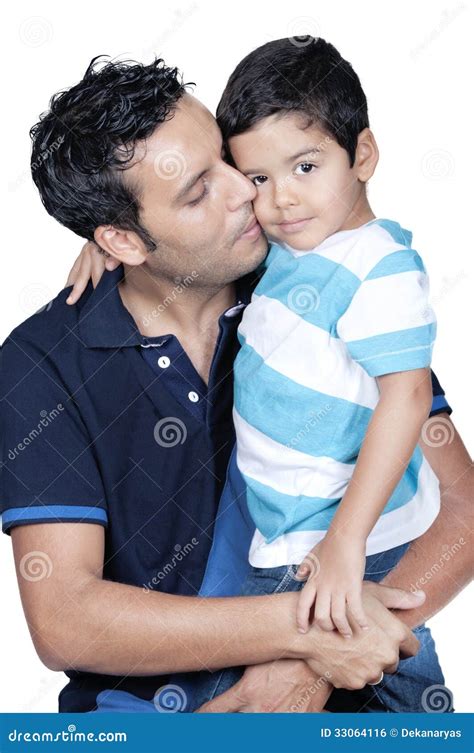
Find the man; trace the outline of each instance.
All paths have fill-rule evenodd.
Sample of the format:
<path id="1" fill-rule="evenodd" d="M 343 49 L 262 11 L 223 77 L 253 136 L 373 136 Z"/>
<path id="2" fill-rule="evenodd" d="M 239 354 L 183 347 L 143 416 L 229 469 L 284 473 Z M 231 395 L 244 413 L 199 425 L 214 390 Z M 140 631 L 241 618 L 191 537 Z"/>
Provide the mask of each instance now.
<path id="1" fill-rule="evenodd" d="M 402 619 L 413 626 L 445 605 L 469 576 L 468 555 L 462 550 L 445 571 L 449 578 L 429 585 L 427 598 L 407 591 L 439 555 L 449 525 L 453 537 L 466 536 L 467 456 L 456 433 L 450 445 L 426 453 L 445 490 L 444 510 L 434 527 L 409 551 L 390 581 L 395 590 L 367 584 L 363 600 L 370 622 L 369 636 L 356 632 L 351 642 L 313 627 L 306 636 L 296 632 L 293 594 L 247 598 L 196 598 L 203 581 L 226 470 L 232 450 L 232 362 L 237 349 L 236 328 L 268 246 L 252 215 L 253 185 L 222 159 L 222 140 L 214 117 L 186 91 L 176 71 L 157 61 L 149 66 L 121 63 L 91 64 L 80 84 L 53 99 L 50 110 L 33 130 L 33 176 L 48 213 L 78 234 L 97 243 L 119 266 L 68 308 L 64 290 L 46 308 L 15 329 L 3 346 L 1 372 L 3 463 L 0 488 L 4 531 L 11 533 L 25 613 L 38 654 L 50 669 L 67 671 L 70 681 L 60 696 L 59 711 L 113 710 L 166 704 L 168 673 L 253 664 L 239 684 L 213 710 L 254 709 L 263 702 L 268 710 L 291 709 L 302 689 L 325 677 L 336 687 L 365 692 L 366 685 L 397 669 L 399 658 L 416 654 L 416 641 L 405 623 L 389 612 L 389 608 L 407 607 Z M 219 595 L 218 569 L 206 573 L 206 597 Z M 272 676 L 272 690 L 262 701 L 261 688 Z M 437 411 L 449 410 L 439 389 Z M 359 697 L 360 709 L 371 710 L 370 704 Z M 450 516 L 450 501 L 456 503 L 456 518 Z"/>

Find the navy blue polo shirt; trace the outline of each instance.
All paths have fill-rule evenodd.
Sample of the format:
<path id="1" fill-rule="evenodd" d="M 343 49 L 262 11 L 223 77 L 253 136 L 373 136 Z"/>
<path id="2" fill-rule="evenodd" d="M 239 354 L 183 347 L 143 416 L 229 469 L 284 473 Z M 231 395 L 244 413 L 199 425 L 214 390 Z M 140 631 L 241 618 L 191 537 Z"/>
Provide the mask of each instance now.
<path id="1" fill-rule="evenodd" d="M 105 529 L 104 579 L 174 594 L 198 595 L 211 547 L 219 501 L 235 439 L 232 421 L 232 365 L 239 346 L 236 331 L 257 279 L 255 272 L 236 283 L 236 305 L 219 316 L 219 332 L 207 386 L 202 380 L 175 336 L 143 337 L 117 291 L 124 272 L 120 269 L 105 273 L 95 291 L 90 284 L 79 302 L 71 308 L 65 302 L 71 288 L 65 289 L 43 309 L 14 330 L 3 345 L 0 356 L 0 419 L 1 435 L 0 500 L 3 530 L 8 534 L 13 526 L 41 523 L 77 522 L 102 525 Z M 60 712 L 94 710 L 99 695 L 112 691 L 117 694 L 151 700 L 158 688 L 166 682 L 166 677 L 120 677 L 68 671 L 70 682 L 60 694 Z M 238 539 L 241 516 L 234 519 L 232 506 L 222 511 L 222 526 Z M 450 411 L 438 382 L 434 378 L 435 412 Z M 238 566 L 247 567 L 244 556 Z"/>

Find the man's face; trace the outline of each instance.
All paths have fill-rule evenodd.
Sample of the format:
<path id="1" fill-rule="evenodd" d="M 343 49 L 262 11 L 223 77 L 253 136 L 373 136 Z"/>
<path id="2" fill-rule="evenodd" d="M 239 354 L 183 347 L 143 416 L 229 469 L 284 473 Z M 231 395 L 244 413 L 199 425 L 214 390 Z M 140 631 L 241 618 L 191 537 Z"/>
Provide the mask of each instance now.
<path id="1" fill-rule="evenodd" d="M 157 243 L 157 250 L 148 254 L 145 263 L 150 273 L 173 280 L 195 272 L 196 285 L 204 287 L 225 284 L 240 277 L 256 268 L 266 255 L 268 243 L 255 219 L 251 202 L 256 194 L 255 185 L 222 160 L 222 137 L 214 117 L 200 102 L 189 94 L 185 94 L 170 119 L 158 127 L 151 137 L 136 150 L 137 161 L 124 174 L 125 182 L 132 184 L 140 197 L 141 207 L 140 218 L 142 224 Z"/>

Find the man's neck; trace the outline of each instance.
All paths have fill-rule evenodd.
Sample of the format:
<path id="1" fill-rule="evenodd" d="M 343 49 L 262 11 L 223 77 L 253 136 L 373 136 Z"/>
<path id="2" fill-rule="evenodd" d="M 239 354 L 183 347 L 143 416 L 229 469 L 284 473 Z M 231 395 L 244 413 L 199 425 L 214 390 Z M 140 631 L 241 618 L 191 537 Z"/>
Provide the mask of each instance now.
<path id="1" fill-rule="evenodd" d="M 134 319 L 141 334 L 150 337 L 172 334 L 176 336 L 201 377 L 207 384 L 212 359 L 218 335 L 218 320 L 223 311 L 236 304 L 236 291 L 234 282 L 219 288 L 206 288 L 198 287 L 192 275 L 173 281 L 155 277 L 142 267 L 125 267 L 124 278 L 118 289 L 123 303 Z"/>

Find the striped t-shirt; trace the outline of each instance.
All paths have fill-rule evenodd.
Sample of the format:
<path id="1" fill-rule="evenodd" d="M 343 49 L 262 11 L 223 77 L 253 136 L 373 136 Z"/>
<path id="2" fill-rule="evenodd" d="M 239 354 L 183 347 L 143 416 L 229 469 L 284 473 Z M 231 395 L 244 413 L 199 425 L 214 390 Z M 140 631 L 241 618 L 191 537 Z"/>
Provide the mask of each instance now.
<path id="1" fill-rule="evenodd" d="M 273 244 L 265 264 L 266 270 L 253 295 L 239 327 L 240 350 L 235 362 L 234 420 L 237 434 L 237 464 L 246 482 L 248 507 L 257 529 L 250 551 L 250 563 L 256 567 L 271 567 L 300 562 L 308 552 L 324 536 L 350 480 L 370 419 L 380 396 L 376 376 L 430 366 L 436 330 L 435 316 L 428 302 L 428 280 L 421 258 L 411 246 L 412 234 L 393 221 L 376 219 L 356 229 L 336 232 L 311 251 L 299 251 Z M 417 446 L 407 468 L 369 536 L 366 554 L 374 554 L 414 539 L 430 528 L 440 509 L 438 480 Z"/>

